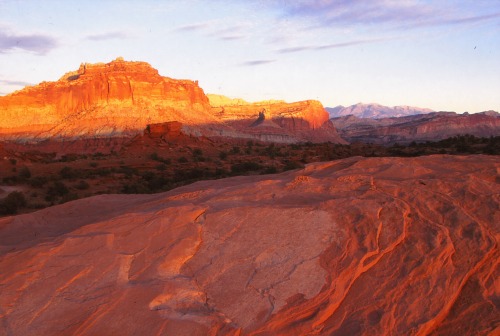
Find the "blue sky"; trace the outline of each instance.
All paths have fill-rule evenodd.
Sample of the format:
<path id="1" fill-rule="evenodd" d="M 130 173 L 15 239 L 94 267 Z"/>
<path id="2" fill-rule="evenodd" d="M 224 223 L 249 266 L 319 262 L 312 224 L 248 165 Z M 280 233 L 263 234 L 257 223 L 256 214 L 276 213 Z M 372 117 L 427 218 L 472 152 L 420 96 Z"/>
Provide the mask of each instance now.
<path id="1" fill-rule="evenodd" d="M 318 99 L 326 106 L 351 105 L 359 102 L 389 105 L 411 105 L 439 110 L 475 112 L 492 109 L 500 111 L 500 0 L 455 1 L 391 0 L 247 0 L 119 1 L 115 0 L 57 1 L 0 0 L 0 94 L 6 94 L 29 84 L 56 80 L 66 72 L 77 69 L 80 63 L 108 62 L 121 55 L 127 60 L 147 61 L 166 77 L 197 80 L 206 93 L 216 93 L 248 100 L 281 99 L 288 101 Z"/>

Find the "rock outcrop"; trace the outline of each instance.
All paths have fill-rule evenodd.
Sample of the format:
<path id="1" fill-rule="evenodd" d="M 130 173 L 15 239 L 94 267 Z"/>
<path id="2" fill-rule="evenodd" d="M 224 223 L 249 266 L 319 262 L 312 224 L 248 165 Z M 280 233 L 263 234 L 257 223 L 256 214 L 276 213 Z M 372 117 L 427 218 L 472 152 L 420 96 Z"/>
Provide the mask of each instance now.
<path id="1" fill-rule="evenodd" d="M 152 195 L 104 195 L 67 203 L 30 214 L 0 219 L 0 334 L 11 335 L 171 335 L 497 335 L 500 297 L 499 240 L 500 207 L 499 160 L 490 156 L 405 158 L 352 158 L 334 162 L 311 164 L 304 169 L 277 175 L 239 177 L 222 180 L 200 182 L 165 193 Z"/>
<path id="2" fill-rule="evenodd" d="M 329 121 L 329 116 L 320 102 L 311 100 L 289 103 L 282 101 L 265 101 L 253 103 L 249 103 L 241 99 L 232 99 L 217 95 L 209 95 L 211 105 L 214 114 L 238 132 L 233 135 L 229 132 L 221 133 L 225 136 L 245 136 L 259 140 L 290 143 L 302 141 L 324 142 L 328 141 L 340 143 L 346 143 L 339 136 L 333 126 Z"/>
<path id="3" fill-rule="evenodd" d="M 127 62 L 119 58 L 107 64 L 82 64 L 78 71 L 68 73 L 56 82 L 44 82 L 36 86 L 30 87 L 0 98 L 0 135 L 2 139 L 40 139 L 57 137 L 64 138 L 121 136 L 137 134 L 143 131 L 147 124 L 171 121 L 177 121 L 190 124 L 201 124 L 219 122 L 212 114 L 208 99 L 196 82 L 188 80 L 177 80 L 160 76 L 157 71 L 145 62 Z"/>
<path id="4" fill-rule="evenodd" d="M 480 137 L 500 136 L 500 113 L 491 111 L 473 114 L 459 114 L 452 112 L 440 112 L 396 118 L 384 118 L 378 119 L 362 118 L 358 118 L 354 116 L 349 116 L 331 119 L 342 138 L 350 142 L 366 142 L 380 144 L 391 144 L 396 143 L 407 144 L 413 141 L 421 142 L 426 141 L 435 141 L 444 139 L 449 137 L 468 134 Z"/>
<path id="5" fill-rule="evenodd" d="M 210 95 L 211 102 L 196 82 L 188 80 L 177 80 L 162 76 L 146 62 L 128 62 L 119 58 L 107 64 L 82 64 L 77 71 L 69 72 L 55 82 L 45 82 L 0 98 L 0 140 L 14 140 L 18 142 L 38 142 L 48 139 L 68 142 L 89 138 L 131 137 L 141 133 L 148 125 L 175 121 L 183 124 L 183 132 L 196 136 L 222 136 L 280 142 L 319 141 L 343 142 L 331 125 L 316 133 L 328 119 L 328 115 L 321 104 L 315 101 L 307 101 L 287 104 L 282 101 L 273 100 L 250 104 L 240 99 L 234 100 L 218 95 Z M 274 122 L 272 130 L 261 128 L 247 132 L 248 121 L 257 118 L 261 110 L 266 110 L 266 115 Z"/>
<path id="6" fill-rule="evenodd" d="M 380 118 L 401 117 L 419 114 L 425 114 L 435 112 L 431 109 L 408 106 L 396 106 L 390 107 L 372 103 L 373 104 L 367 104 L 360 103 L 346 107 L 342 106 L 328 107 L 326 109 L 330 116 L 330 118 L 334 118 L 352 115 L 361 118 L 371 118 L 376 119 Z"/>

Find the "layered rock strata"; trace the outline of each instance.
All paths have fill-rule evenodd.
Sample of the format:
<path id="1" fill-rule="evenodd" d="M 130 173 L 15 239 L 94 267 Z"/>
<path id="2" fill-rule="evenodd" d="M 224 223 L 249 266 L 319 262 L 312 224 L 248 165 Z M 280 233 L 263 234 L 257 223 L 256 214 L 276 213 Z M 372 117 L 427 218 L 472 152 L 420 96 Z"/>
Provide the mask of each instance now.
<path id="1" fill-rule="evenodd" d="M 350 142 L 367 142 L 381 144 L 391 144 L 396 143 L 407 144 L 413 141 L 423 142 L 424 141 L 438 141 L 449 137 L 468 134 L 480 137 L 500 136 L 500 113 L 491 111 L 473 114 L 459 114 L 452 112 L 439 112 L 396 118 L 384 118 L 378 119 L 360 118 L 353 116 L 340 117 L 331 119 L 342 138 Z"/>
<path id="2" fill-rule="evenodd" d="M 56 82 L 44 82 L 36 86 L 26 88 L 4 97 L 0 97 L 0 135 L 2 139 L 41 139 L 58 137 L 67 139 L 83 137 L 106 137 L 136 134 L 143 131 L 148 124 L 169 121 L 201 124 L 218 122 L 211 113 L 208 99 L 196 82 L 188 80 L 177 80 L 158 75 L 158 71 L 145 62 L 127 62 L 119 59 L 106 64 L 82 64 L 78 71 L 68 73 Z"/>

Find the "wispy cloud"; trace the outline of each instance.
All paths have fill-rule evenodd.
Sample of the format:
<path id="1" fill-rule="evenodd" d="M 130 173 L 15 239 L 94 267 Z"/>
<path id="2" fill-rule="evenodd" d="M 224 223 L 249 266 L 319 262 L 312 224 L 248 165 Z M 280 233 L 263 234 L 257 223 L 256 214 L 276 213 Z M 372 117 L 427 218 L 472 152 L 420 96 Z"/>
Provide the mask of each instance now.
<path id="1" fill-rule="evenodd" d="M 12 33 L 4 30 L 0 30 L 0 53 L 4 53 L 11 52 L 17 50 L 21 50 L 35 53 L 41 55 L 45 54 L 58 46 L 57 40 L 51 36 L 47 35 L 39 34 L 26 34 Z"/>
<path id="2" fill-rule="evenodd" d="M 247 37 L 249 28 L 247 24 L 238 24 L 232 25 L 231 23 L 223 22 L 216 20 L 212 20 L 214 21 L 209 21 L 189 24 L 180 26 L 172 30 L 175 32 L 182 33 L 186 33 L 191 32 L 201 34 L 213 38 L 225 41 L 232 41 L 244 39 Z"/>
<path id="3" fill-rule="evenodd" d="M 211 22 L 200 22 L 202 23 L 198 23 L 183 25 L 178 27 L 174 29 L 174 31 L 181 32 L 200 31 L 202 31 L 212 27 L 213 23 Z"/>
<path id="4" fill-rule="evenodd" d="M 99 34 L 89 35 L 85 37 L 85 39 L 95 41 L 101 41 L 117 39 L 124 39 L 129 38 L 129 35 L 123 32 L 122 32 L 114 31 L 116 32 L 111 32 Z"/>
<path id="5" fill-rule="evenodd" d="M 500 12 L 497 13 L 496 13 L 485 15 L 472 16 L 464 17 L 457 17 L 446 20 L 443 21 L 444 24 L 456 24 L 473 23 L 477 22 L 490 20 L 498 18 L 500 18 Z"/>
<path id="6" fill-rule="evenodd" d="M 218 37 L 222 40 L 228 41 L 244 39 L 246 37 L 243 35 L 226 35 Z"/>
<path id="7" fill-rule="evenodd" d="M 497 8 L 493 7 L 487 13 L 481 12 L 472 13 L 468 12 L 463 12 L 442 2 L 435 2 L 431 3 L 420 0 L 409 0 L 405 1 L 391 0 L 298 0 L 287 5 L 285 9 L 286 16 L 293 17 L 301 17 L 313 19 L 317 27 L 334 26 L 367 25 L 377 25 L 412 28 L 417 27 L 456 24 L 464 24 L 495 19 L 500 17 L 500 13 Z"/>
<path id="8" fill-rule="evenodd" d="M 300 46 L 295 47 L 283 48 L 276 50 L 276 52 L 281 53 L 293 53 L 312 50 L 316 51 L 332 49 L 348 47 L 358 45 L 378 42 L 387 40 L 389 39 L 383 38 L 375 38 L 377 39 L 372 39 L 358 40 L 345 42 L 328 44 L 322 45 Z"/>
<path id="9" fill-rule="evenodd" d="M 5 85 L 20 86 L 24 86 L 33 85 L 32 83 L 21 81 L 3 80 L 0 79 L 0 83 L 4 84 Z"/>
<path id="10" fill-rule="evenodd" d="M 243 66 L 257 66 L 272 63 L 277 61 L 275 60 L 252 60 L 254 61 L 249 61 L 241 63 L 240 65 Z"/>

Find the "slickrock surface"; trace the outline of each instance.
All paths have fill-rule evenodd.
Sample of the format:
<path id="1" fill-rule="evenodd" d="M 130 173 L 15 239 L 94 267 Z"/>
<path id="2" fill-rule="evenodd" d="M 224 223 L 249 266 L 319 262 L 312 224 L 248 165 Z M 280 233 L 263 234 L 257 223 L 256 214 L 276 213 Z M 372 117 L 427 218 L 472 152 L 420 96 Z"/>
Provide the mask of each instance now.
<path id="1" fill-rule="evenodd" d="M 497 335 L 500 331 L 500 274 L 499 270 L 500 206 L 500 161 L 494 156 L 432 156 L 407 159 L 395 158 L 352 158 L 334 162 L 311 164 L 304 169 L 277 175 L 239 177 L 215 181 L 200 182 L 165 193 L 153 195 L 104 195 L 68 203 L 31 214 L 0 219 L 0 334 L 6 335 Z"/>
<path id="2" fill-rule="evenodd" d="M 493 111 L 472 114 L 459 114 L 452 112 L 439 112 L 395 118 L 383 118 L 377 119 L 363 118 L 359 118 L 355 116 L 348 116 L 331 119 L 342 138 L 350 142 L 360 141 L 380 144 L 399 143 L 409 143 L 413 141 L 438 141 L 449 137 L 468 134 L 480 137 L 500 136 L 500 113 Z"/>

